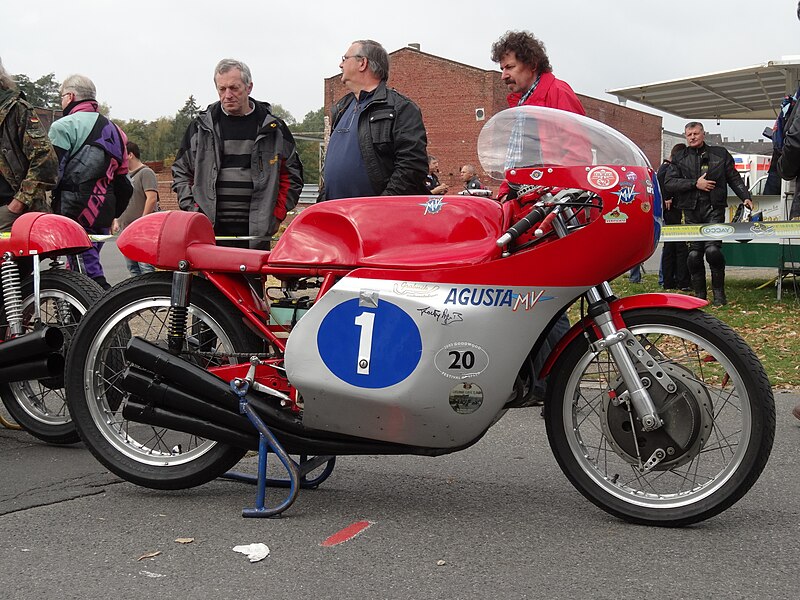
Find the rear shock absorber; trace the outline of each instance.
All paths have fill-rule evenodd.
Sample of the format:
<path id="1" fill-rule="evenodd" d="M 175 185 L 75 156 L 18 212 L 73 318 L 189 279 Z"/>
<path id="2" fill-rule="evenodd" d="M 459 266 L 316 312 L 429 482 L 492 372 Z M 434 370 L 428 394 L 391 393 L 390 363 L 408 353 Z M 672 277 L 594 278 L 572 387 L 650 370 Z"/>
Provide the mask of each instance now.
<path id="1" fill-rule="evenodd" d="M 184 271 L 175 271 L 173 275 L 171 295 L 169 328 L 168 333 L 168 350 L 176 355 L 183 350 L 187 334 L 189 297 L 191 288 L 192 273 Z M 178 267 L 184 268 L 182 264 Z"/>
<path id="2" fill-rule="evenodd" d="M 13 260 L 13 254 L 8 252 L 3 254 L 2 261 L 0 265 L 0 279 L 2 283 L 4 307 L 11 337 L 15 337 L 23 334 L 21 281 L 18 264 Z"/>

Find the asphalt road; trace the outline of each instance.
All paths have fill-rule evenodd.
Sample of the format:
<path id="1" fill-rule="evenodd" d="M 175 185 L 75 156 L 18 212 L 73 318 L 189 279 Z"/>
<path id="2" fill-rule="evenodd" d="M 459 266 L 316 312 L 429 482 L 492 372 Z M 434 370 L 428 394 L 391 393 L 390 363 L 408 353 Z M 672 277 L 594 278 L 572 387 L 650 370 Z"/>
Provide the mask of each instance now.
<path id="1" fill-rule="evenodd" d="M 138 599 L 150 597 L 243 599 L 261 597 L 464 599 L 481 598 L 797 598 L 796 570 L 800 547 L 796 532 L 800 511 L 800 423 L 789 414 L 800 395 L 777 394 L 778 415 L 775 448 L 763 476 L 745 498 L 720 516 L 686 529 L 659 529 L 629 525 L 601 512 L 572 488 L 552 458 L 537 408 L 511 411 L 477 445 L 447 457 L 341 457 L 331 478 L 316 490 L 302 490 L 297 501 L 282 519 L 244 519 L 240 511 L 255 504 L 255 489 L 249 485 L 221 479 L 196 489 L 164 493 L 134 486 L 108 473 L 81 445 L 53 448 L 24 433 L 0 429 L 0 599 Z M 108 243 L 101 254 L 110 283 L 128 276 L 117 247 Z M 333 547 L 320 546 L 325 539 L 353 523 L 368 521 L 372 525 L 350 541 Z M 259 542 L 270 546 L 271 556 L 253 564 L 232 546 Z M 255 458 L 246 458 L 238 468 L 253 472 Z M 279 502 L 281 491 L 269 490 L 268 501 Z M 657 257 L 645 265 L 657 270 Z M 192 543 L 177 543 L 177 538 L 192 538 Z"/>
<path id="2" fill-rule="evenodd" d="M 198 598 L 441 598 L 659 598 L 797 598 L 798 520 L 800 516 L 800 423 L 789 414 L 799 395 L 777 394 L 777 434 L 773 454 L 760 480 L 740 502 L 714 519 L 683 529 L 659 529 L 626 524 L 595 508 L 572 488 L 552 458 L 537 408 L 510 411 L 477 445 L 463 452 L 439 458 L 401 457 L 341 457 L 331 478 L 318 489 L 304 491 L 282 519 L 244 519 L 240 510 L 254 505 L 254 487 L 222 479 L 189 491 L 161 492 L 140 488 L 109 475 L 82 446 L 49 447 L 23 433 L 0 429 L 0 529 L 0 597 L 17 599 Z M 371 521 L 371 526 L 349 541 L 329 548 L 319 545 L 329 536 L 358 521 Z M 232 546 L 264 542 L 272 552 L 264 561 L 251 563 Z M 252 471 L 254 458 L 246 458 L 239 468 Z M 269 490 L 268 501 L 279 502 L 279 491 Z M 177 538 L 194 538 L 190 544 L 177 543 Z"/>

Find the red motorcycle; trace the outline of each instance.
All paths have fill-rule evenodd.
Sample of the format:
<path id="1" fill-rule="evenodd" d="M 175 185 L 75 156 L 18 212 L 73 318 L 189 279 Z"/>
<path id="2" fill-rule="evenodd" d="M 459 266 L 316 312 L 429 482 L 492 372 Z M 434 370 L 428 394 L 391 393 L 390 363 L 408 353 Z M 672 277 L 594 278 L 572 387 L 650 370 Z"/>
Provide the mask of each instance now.
<path id="1" fill-rule="evenodd" d="M 171 212 L 148 215 L 128 227 L 117 242 L 124 255 L 166 270 L 119 284 L 85 315 L 68 354 L 66 383 L 71 414 L 87 447 L 114 473 L 141 486 L 171 490 L 199 485 L 227 473 L 249 450 L 259 448 L 259 498 L 246 516 L 274 515 L 288 508 L 300 487 L 319 485 L 331 472 L 335 456 L 358 454 L 405 454 L 438 456 L 474 445 L 499 418 L 538 418 L 538 411 L 508 410 L 525 403 L 535 377 L 549 377 L 543 413 L 551 447 L 565 475 L 583 495 L 605 511 L 634 523 L 682 526 L 709 518 L 734 504 L 753 485 L 766 464 L 774 438 L 775 414 L 770 384 L 755 354 L 729 326 L 700 310 L 707 302 L 683 295 L 647 294 L 617 299 L 608 282 L 651 256 L 660 235 L 661 202 L 653 171 L 643 153 L 623 135 L 591 119 L 552 109 L 521 107 L 494 115 L 481 133 L 478 152 L 486 172 L 508 181 L 517 198 L 504 202 L 465 196 L 388 197 L 340 200 L 315 205 L 300 212 L 271 251 L 216 247 L 211 223 L 201 213 Z M 534 373 L 530 362 L 559 318 L 577 300 L 583 315 L 554 347 L 540 373 Z M 271 450 L 287 468 L 290 492 L 279 506 L 264 507 L 266 457 Z"/>
<path id="2" fill-rule="evenodd" d="M 79 442 L 79 438 L 68 412 L 64 390 L 64 355 L 82 315 L 100 298 L 103 290 L 87 276 L 64 269 L 60 257 L 81 252 L 90 247 L 91 243 L 86 233 L 76 222 L 59 215 L 32 212 L 24 214 L 13 223 L 11 232 L 0 234 L 0 278 L 3 290 L 2 315 L 0 329 L 0 396 L 8 412 L 21 427 L 36 437 L 50 443 L 63 444 Z M 51 259 L 49 269 L 40 269 L 40 259 Z"/>

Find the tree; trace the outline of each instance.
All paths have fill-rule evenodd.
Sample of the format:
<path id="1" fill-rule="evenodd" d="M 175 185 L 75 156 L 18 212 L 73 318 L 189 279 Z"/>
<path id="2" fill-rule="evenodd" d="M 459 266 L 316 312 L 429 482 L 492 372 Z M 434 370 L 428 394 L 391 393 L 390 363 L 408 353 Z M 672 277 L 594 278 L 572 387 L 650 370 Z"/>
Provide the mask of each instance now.
<path id="1" fill-rule="evenodd" d="M 176 155 L 184 135 L 190 123 L 200 113 L 200 106 L 197 104 L 194 96 L 190 95 L 180 110 L 176 113 L 173 126 L 173 141 L 174 147 L 173 156 Z"/>
<path id="2" fill-rule="evenodd" d="M 279 118 L 285 122 L 287 126 L 292 127 L 296 124 L 296 120 L 290 112 L 279 104 L 271 104 L 271 111 L 273 115 Z"/>
<path id="3" fill-rule="evenodd" d="M 324 106 L 316 111 L 312 111 L 306 114 L 302 122 L 290 127 L 293 133 L 306 139 L 296 139 L 297 150 L 304 169 L 304 179 L 306 184 L 318 184 L 320 177 L 320 145 L 324 124 Z M 307 139 L 309 137 L 320 139 Z M 301 134 L 313 134 L 304 136 Z"/>
<path id="4" fill-rule="evenodd" d="M 56 81 L 54 72 L 40 77 L 35 81 L 31 81 L 27 75 L 23 74 L 18 74 L 13 77 L 18 88 L 25 94 L 26 98 L 32 105 L 43 108 L 53 109 L 57 110 L 61 108 L 59 90 L 61 85 Z"/>

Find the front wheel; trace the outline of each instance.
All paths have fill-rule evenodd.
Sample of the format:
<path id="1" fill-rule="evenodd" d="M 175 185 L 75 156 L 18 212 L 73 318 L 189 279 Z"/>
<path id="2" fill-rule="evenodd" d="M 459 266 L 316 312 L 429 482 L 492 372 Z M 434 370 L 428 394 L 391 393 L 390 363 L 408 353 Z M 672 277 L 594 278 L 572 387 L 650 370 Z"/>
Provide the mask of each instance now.
<path id="1" fill-rule="evenodd" d="M 746 343 L 728 326 L 707 313 L 661 308 L 633 310 L 622 315 L 627 328 L 677 386 L 670 394 L 654 380 L 649 371 L 637 363 L 637 369 L 665 425 L 647 433 L 624 398 L 627 389 L 608 350 L 592 352 L 584 335 L 578 337 L 567 347 L 554 368 L 553 394 L 544 408 L 548 438 L 559 465 L 572 483 L 585 497 L 610 514 L 634 523 L 664 526 L 682 526 L 702 521 L 727 509 L 744 496 L 761 474 L 771 451 L 775 429 L 775 409 L 771 388 L 761 363 Z"/>
<path id="2" fill-rule="evenodd" d="M 68 412 L 64 389 L 63 375 L 51 378 L 21 381 L 0 384 L 0 396 L 10 415 L 30 434 L 46 442 L 56 444 L 67 444 L 79 442 L 79 437 Z M 102 288 L 86 276 L 63 269 L 42 270 L 40 281 L 40 317 L 44 325 L 58 327 L 64 335 L 64 345 L 62 351 L 66 354 L 81 318 L 102 295 Z M 23 324 L 27 333 L 34 327 L 34 288 L 32 278 L 28 278 L 21 285 Z"/>
<path id="3" fill-rule="evenodd" d="M 117 384 L 128 364 L 124 356 L 125 347 L 133 335 L 153 343 L 164 342 L 169 332 L 172 274 L 161 272 L 130 279 L 115 287 L 86 315 L 67 356 L 66 383 L 70 412 L 82 439 L 94 456 L 111 471 L 130 482 L 155 489 L 182 489 L 206 483 L 226 472 L 244 456 L 245 450 L 186 433 L 129 421 L 122 414 L 128 395 Z M 241 314 L 207 281 L 195 276 L 192 286 L 186 344 L 182 357 L 204 368 L 237 362 L 250 353 L 257 353 L 258 342 L 242 322 Z"/>

